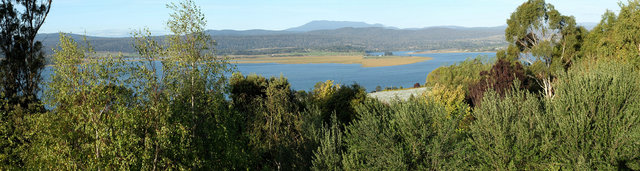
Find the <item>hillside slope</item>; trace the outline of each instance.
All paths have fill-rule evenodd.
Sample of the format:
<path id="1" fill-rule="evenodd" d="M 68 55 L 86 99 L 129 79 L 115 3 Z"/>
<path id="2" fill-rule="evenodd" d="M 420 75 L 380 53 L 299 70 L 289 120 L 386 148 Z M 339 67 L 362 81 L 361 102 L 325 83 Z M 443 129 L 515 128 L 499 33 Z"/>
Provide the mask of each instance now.
<path id="1" fill-rule="evenodd" d="M 242 33 L 231 31 L 208 31 L 216 41 L 218 52 L 224 54 L 267 54 L 305 51 L 309 49 L 318 50 L 343 51 L 390 51 L 413 50 L 460 49 L 471 49 L 492 50 L 492 48 L 506 46 L 503 35 L 505 30 L 500 27 L 492 28 L 429 28 L 417 30 L 401 30 L 381 28 L 344 28 L 333 30 L 322 30 L 299 33 L 295 32 L 253 31 L 253 34 Z M 121 38 L 87 37 L 88 41 L 92 44 L 96 51 L 104 51 L 132 53 L 136 51 L 132 46 L 132 38 Z M 36 39 L 42 41 L 45 49 L 50 51 L 58 42 L 58 34 L 40 34 Z M 71 36 L 80 42 L 83 36 L 77 35 Z M 157 36 L 158 41 L 164 36 Z"/>

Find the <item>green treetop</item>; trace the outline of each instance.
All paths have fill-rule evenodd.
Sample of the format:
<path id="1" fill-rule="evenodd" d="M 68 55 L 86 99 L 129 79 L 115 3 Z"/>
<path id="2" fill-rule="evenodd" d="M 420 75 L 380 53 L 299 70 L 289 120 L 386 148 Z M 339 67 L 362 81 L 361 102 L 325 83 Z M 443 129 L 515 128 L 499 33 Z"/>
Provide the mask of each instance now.
<path id="1" fill-rule="evenodd" d="M 508 26 L 505 32 L 506 39 L 509 43 L 506 57 L 512 60 L 518 59 L 529 64 L 534 72 L 535 76 L 539 79 L 539 83 L 543 88 L 545 96 L 549 97 L 553 97 L 553 81 L 556 71 L 563 70 L 567 68 L 571 65 L 572 61 L 581 56 L 580 52 L 582 41 L 582 34 L 587 31 L 582 27 L 576 26 L 575 19 L 571 16 L 566 16 L 562 15 L 555 9 L 553 5 L 547 3 L 543 0 L 530 0 L 520 5 L 507 21 Z"/>

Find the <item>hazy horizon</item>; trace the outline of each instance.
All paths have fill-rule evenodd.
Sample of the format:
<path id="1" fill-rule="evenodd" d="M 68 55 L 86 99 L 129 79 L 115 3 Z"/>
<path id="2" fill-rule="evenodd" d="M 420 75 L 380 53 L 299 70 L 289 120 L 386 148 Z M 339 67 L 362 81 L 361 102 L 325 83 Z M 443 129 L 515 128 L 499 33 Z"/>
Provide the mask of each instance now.
<path id="1" fill-rule="evenodd" d="M 303 25 L 314 20 L 345 21 L 362 22 L 370 24 L 381 24 L 388 27 L 394 27 L 402 29 L 411 28 L 421 28 L 437 26 L 487 27 L 504 26 L 508 17 L 524 0 L 515 1 L 511 0 L 465 0 L 453 2 L 449 1 L 429 1 L 407 0 L 402 2 L 373 0 L 369 1 L 360 0 L 348 1 L 333 0 L 325 1 L 310 1 L 278 0 L 265 2 L 256 0 L 246 1 L 195 1 L 202 9 L 208 21 L 207 29 L 220 30 L 250 30 L 254 29 L 271 30 L 282 30 Z M 51 12 L 39 33 L 53 33 L 62 32 L 84 34 L 92 36 L 115 37 L 127 36 L 131 31 L 147 27 L 156 35 L 166 34 L 165 22 L 169 17 L 170 10 L 166 9 L 166 4 L 175 1 L 165 0 L 143 0 L 127 1 L 123 0 L 99 1 L 65 0 L 67 1 L 54 1 Z M 618 1 L 604 2 L 600 0 L 584 0 L 580 1 L 572 0 L 546 0 L 564 15 L 573 15 L 579 23 L 596 23 L 600 21 L 600 17 L 607 9 L 617 12 L 618 8 Z"/>

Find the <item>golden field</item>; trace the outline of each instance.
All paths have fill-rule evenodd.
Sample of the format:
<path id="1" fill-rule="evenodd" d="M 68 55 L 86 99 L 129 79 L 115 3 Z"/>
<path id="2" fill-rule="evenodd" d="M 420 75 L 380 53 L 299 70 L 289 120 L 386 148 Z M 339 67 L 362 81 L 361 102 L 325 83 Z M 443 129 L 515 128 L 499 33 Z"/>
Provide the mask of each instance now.
<path id="1" fill-rule="evenodd" d="M 364 57 L 360 55 L 356 56 L 352 55 L 338 55 L 336 56 L 306 56 L 284 57 L 264 57 L 266 56 L 248 58 L 244 57 L 245 58 L 233 57 L 231 59 L 232 63 L 267 63 L 290 64 L 313 64 L 326 63 L 349 64 L 361 64 L 361 67 L 375 67 L 390 66 L 411 64 L 433 59 L 429 57 L 414 57 L 400 56 Z"/>

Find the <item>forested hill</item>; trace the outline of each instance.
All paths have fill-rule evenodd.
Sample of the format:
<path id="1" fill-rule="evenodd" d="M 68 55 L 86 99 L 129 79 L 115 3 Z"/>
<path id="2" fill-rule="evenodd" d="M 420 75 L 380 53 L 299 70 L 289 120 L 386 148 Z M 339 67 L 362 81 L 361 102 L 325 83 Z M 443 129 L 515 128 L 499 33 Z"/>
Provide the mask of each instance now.
<path id="1" fill-rule="evenodd" d="M 227 54 L 265 54 L 302 51 L 311 49 L 318 50 L 345 51 L 383 51 L 445 49 L 486 50 L 492 50 L 496 48 L 506 46 L 504 39 L 504 26 L 498 27 L 469 28 L 461 27 L 434 27 L 419 29 L 396 29 L 388 27 L 375 27 L 357 28 L 349 27 L 330 30 L 317 30 L 304 32 L 292 31 L 248 30 L 244 31 L 226 30 L 208 30 L 207 33 L 213 36 L 217 43 L 217 48 L 220 53 Z M 131 38 L 86 37 L 97 51 L 105 51 L 132 53 L 136 50 L 131 46 L 132 42 Z M 58 42 L 58 34 L 39 34 L 36 40 L 41 40 L 50 54 L 51 50 Z M 82 40 L 82 36 L 72 35 L 77 40 Z M 157 37 L 161 39 L 162 35 Z"/>

